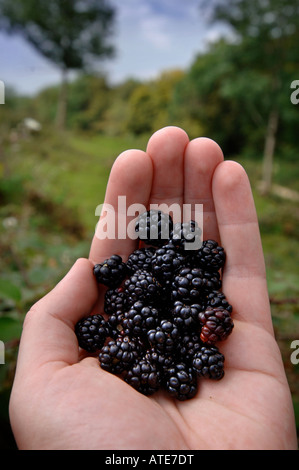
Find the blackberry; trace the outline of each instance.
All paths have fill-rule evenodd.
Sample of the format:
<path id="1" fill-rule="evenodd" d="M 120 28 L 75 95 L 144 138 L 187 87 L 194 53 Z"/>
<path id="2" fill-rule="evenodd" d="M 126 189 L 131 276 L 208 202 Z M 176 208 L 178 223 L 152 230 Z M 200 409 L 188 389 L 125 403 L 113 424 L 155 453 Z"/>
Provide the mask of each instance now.
<path id="1" fill-rule="evenodd" d="M 219 246 L 217 242 L 213 240 L 204 240 L 200 249 L 196 253 L 194 259 L 194 263 L 200 267 L 204 268 L 206 270 L 218 271 L 219 269 L 223 268 L 225 263 L 226 257 L 225 251 L 224 251 L 223 247 Z"/>
<path id="2" fill-rule="evenodd" d="M 202 231 L 197 222 L 192 220 L 188 222 L 179 223 L 173 224 L 173 229 L 170 236 L 171 243 L 177 247 L 181 250 L 187 250 L 191 252 L 199 249 L 201 245 L 201 239 Z"/>
<path id="3" fill-rule="evenodd" d="M 110 329 L 110 336 L 115 339 L 119 333 L 123 331 L 123 324 L 124 314 L 126 307 L 126 298 L 125 293 L 122 287 L 119 287 L 114 289 L 108 289 L 105 294 L 104 301 L 104 311 L 108 316 L 107 323 Z"/>
<path id="4" fill-rule="evenodd" d="M 112 255 L 111 257 L 105 260 L 101 263 L 95 265 L 93 271 L 95 276 L 98 283 L 103 284 L 111 288 L 119 286 L 124 279 L 127 273 L 126 264 L 122 260 L 122 258 L 118 255 Z"/>
<path id="5" fill-rule="evenodd" d="M 157 391 L 160 387 L 161 383 L 161 373 L 159 369 L 156 364 L 149 361 L 147 357 L 143 357 L 135 362 L 132 366 L 127 372 L 125 376 L 125 381 L 139 392 L 145 395 L 151 395 Z"/>
<path id="6" fill-rule="evenodd" d="M 206 307 L 221 307 L 225 308 L 228 312 L 232 313 L 232 305 L 230 305 L 224 293 L 220 291 L 216 290 L 212 290 L 214 291 L 209 292 L 206 297 Z"/>
<path id="7" fill-rule="evenodd" d="M 99 360 L 101 368 L 112 373 L 117 374 L 122 372 L 128 369 L 138 358 L 141 352 L 142 348 L 142 344 L 138 338 L 132 338 L 127 335 L 119 335 L 117 338 L 110 341 L 101 350 L 99 354 Z"/>
<path id="8" fill-rule="evenodd" d="M 162 247 L 157 249 L 151 260 L 152 272 L 161 282 L 166 283 L 172 280 L 174 273 L 178 271 L 184 264 L 186 258 L 171 244 L 167 244 Z"/>
<path id="9" fill-rule="evenodd" d="M 173 352 L 175 348 L 178 341 L 179 335 L 179 330 L 177 326 L 172 322 L 166 319 L 162 319 L 156 328 L 149 330 L 147 334 L 147 338 L 149 343 L 151 347 L 155 347 L 157 351 L 165 353 L 169 353 Z"/>
<path id="10" fill-rule="evenodd" d="M 198 324 L 198 316 L 201 311 L 203 307 L 202 304 L 197 304 L 187 305 L 180 301 L 175 301 L 171 314 L 173 321 L 180 329 L 185 328 L 195 328 Z"/>
<path id="11" fill-rule="evenodd" d="M 225 359 L 223 355 L 216 346 L 207 346 L 203 345 L 199 351 L 195 352 L 192 361 L 192 366 L 196 371 L 199 377 L 203 377 L 208 378 L 215 380 L 219 380 L 223 378 L 224 374 L 224 361 Z"/>
<path id="12" fill-rule="evenodd" d="M 125 333 L 140 336 L 145 336 L 150 329 L 154 328 L 158 325 L 159 319 L 159 311 L 155 307 L 151 306 L 144 305 L 143 301 L 136 301 L 125 313 L 123 319 L 123 325 Z"/>
<path id="13" fill-rule="evenodd" d="M 130 278 L 126 279 L 124 283 L 124 288 L 126 295 L 126 299 L 129 306 L 138 300 L 144 301 L 145 303 L 152 304 L 158 300 L 161 295 L 162 288 L 161 285 L 152 274 L 146 271 L 142 270 L 138 270 L 130 276 Z"/>
<path id="14" fill-rule="evenodd" d="M 221 286 L 221 280 L 218 272 L 214 273 L 207 272 L 200 268 L 184 267 L 176 274 L 172 283 L 172 291 L 171 293 L 173 301 L 179 300 L 187 304 L 197 303 L 201 303 L 208 290 L 218 290 Z"/>
<path id="15" fill-rule="evenodd" d="M 165 373 L 164 385 L 169 394 L 173 397 L 181 401 L 183 401 L 194 397 L 197 391 L 197 376 L 195 371 L 193 368 L 182 362 L 178 363 L 175 363 L 166 370 Z"/>
<path id="16" fill-rule="evenodd" d="M 160 369 L 163 375 L 163 371 L 172 365 L 174 360 L 172 353 L 164 353 L 158 350 L 154 347 L 152 347 L 146 351 L 146 355 L 145 356 L 149 362 L 153 363 L 154 364 Z"/>
<path id="17" fill-rule="evenodd" d="M 152 266 L 151 263 L 151 259 L 155 253 L 155 248 L 151 247 L 143 247 L 145 248 L 141 248 L 137 249 L 129 255 L 128 259 L 126 263 L 128 272 L 130 274 L 139 270 L 151 271 Z"/>
<path id="18" fill-rule="evenodd" d="M 208 307 L 207 309 L 199 314 L 198 317 L 201 327 L 200 339 L 205 343 L 212 345 L 214 345 L 216 342 L 225 340 L 231 333 L 234 326 L 231 316 L 230 312 L 222 307 Z"/>
<path id="19" fill-rule="evenodd" d="M 177 348 L 179 356 L 186 364 L 192 364 L 192 360 L 194 355 L 200 350 L 203 344 L 200 339 L 199 333 L 191 331 L 187 331 L 182 334 Z"/>
<path id="20" fill-rule="evenodd" d="M 95 352 L 99 350 L 103 347 L 105 342 L 107 338 L 110 334 L 110 330 L 108 325 L 102 315 L 96 314 L 82 319 L 78 321 L 75 327 L 75 333 L 77 337 L 78 343 L 81 348 L 89 352 Z"/>
<path id="21" fill-rule="evenodd" d="M 171 216 L 162 212 L 158 210 L 149 210 L 140 215 L 137 220 L 135 227 L 135 231 L 138 232 L 138 236 L 140 240 L 144 241 L 146 244 L 151 245 L 158 247 L 166 243 L 169 238 L 171 232 L 173 227 L 173 224 Z"/>
<path id="22" fill-rule="evenodd" d="M 109 289 L 106 291 L 104 299 L 104 312 L 109 315 L 122 311 L 122 313 L 125 309 L 126 303 L 126 296 L 123 288 L 121 287 L 116 287 L 118 288 Z"/>

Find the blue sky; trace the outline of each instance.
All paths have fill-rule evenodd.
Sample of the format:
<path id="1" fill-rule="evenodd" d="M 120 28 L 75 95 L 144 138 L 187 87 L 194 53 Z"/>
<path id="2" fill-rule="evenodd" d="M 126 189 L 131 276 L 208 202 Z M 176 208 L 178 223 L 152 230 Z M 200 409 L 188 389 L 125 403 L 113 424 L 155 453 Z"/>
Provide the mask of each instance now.
<path id="1" fill-rule="evenodd" d="M 208 27 L 200 14 L 197 0 L 111 0 L 111 4 L 115 6 L 117 10 L 115 28 L 113 40 L 116 50 L 116 57 L 103 63 L 103 67 L 111 83 L 119 83 L 129 77 L 144 79 L 150 79 L 155 77 L 164 70 L 179 68 L 186 69 L 193 61 L 197 53 L 201 51 L 209 41 L 216 39 L 219 35 L 219 28 Z M 44 87 L 57 83 L 60 78 L 59 72 L 53 64 L 41 56 L 21 38 L 16 36 L 7 36 L 0 32 L 0 78 L 7 86 L 11 86 L 20 93 L 33 94 Z"/>

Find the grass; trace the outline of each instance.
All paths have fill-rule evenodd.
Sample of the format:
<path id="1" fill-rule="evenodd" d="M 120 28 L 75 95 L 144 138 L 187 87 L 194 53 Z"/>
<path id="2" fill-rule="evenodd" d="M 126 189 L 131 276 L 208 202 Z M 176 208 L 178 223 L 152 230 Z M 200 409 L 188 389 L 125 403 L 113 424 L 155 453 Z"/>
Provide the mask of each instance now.
<path id="1" fill-rule="evenodd" d="M 3 423 L 2 430 L 7 426 L 7 394 L 12 382 L 18 339 L 24 314 L 30 306 L 58 281 L 78 256 L 87 256 L 90 242 L 97 219 L 95 215 L 96 206 L 104 201 L 105 189 L 114 159 L 127 148 L 146 148 L 147 137 L 133 138 L 118 138 L 99 135 L 93 136 L 67 134 L 62 137 L 49 132 L 35 138 L 22 141 L 5 149 L 5 156 L 0 165 L 0 226 L 5 228 L 0 232 L 0 248 L 3 254 L 0 260 L 0 304 L 0 331 L 5 332 L 7 343 L 6 353 L 10 363 L 0 367 L 0 417 Z M 267 270 L 269 293 L 272 303 L 272 313 L 275 330 L 293 396 L 298 426 L 299 386 L 299 366 L 291 364 L 290 357 L 291 353 L 290 344 L 292 339 L 299 339 L 299 272 L 299 210 L 296 203 L 273 196 L 262 197 L 256 188 L 261 177 L 261 162 L 257 160 L 239 159 L 249 175 L 252 186 L 259 220 Z M 299 191 L 299 165 L 282 160 L 274 168 L 274 182 Z M 1 178 L 1 170 L 5 177 Z"/>

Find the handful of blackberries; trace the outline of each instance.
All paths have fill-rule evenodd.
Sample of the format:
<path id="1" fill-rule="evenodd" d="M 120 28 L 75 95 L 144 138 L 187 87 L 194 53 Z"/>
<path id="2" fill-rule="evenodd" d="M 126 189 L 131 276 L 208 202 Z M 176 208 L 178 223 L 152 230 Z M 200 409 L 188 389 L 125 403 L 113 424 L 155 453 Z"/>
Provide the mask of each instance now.
<path id="1" fill-rule="evenodd" d="M 234 325 L 231 316 L 232 308 L 221 289 L 222 285 L 221 276 L 226 256 L 223 248 L 214 240 L 205 240 L 195 249 L 196 243 L 201 237 L 201 229 L 195 221 L 174 224 L 170 216 L 160 211 L 150 210 L 140 215 L 135 226 L 141 244 L 124 262 L 120 256 L 115 254 L 103 262 L 94 266 L 94 274 L 99 284 L 106 286 L 103 314 L 96 314 L 80 320 L 75 329 L 79 346 L 89 352 L 98 354 L 100 366 L 108 372 L 119 375 L 129 384 L 142 394 L 151 395 L 162 388 L 168 391 L 171 396 L 181 400 L 193 398 L 197 391 L 199 377 L 203 377 L 218 380 L 224 376 L 224 357 L 217 347 L 218 342 L 225 340 L 231 333 Z"/>

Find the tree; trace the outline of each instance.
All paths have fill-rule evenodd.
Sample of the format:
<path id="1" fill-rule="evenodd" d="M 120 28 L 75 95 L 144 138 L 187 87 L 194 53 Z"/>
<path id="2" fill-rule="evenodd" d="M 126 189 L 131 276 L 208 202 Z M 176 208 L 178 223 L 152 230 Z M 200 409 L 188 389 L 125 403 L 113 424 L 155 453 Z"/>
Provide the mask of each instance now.
<path id="1" fill-rule="evenodd" d="M 260 125 L 264 130 L 264 170 L 263 175 L 264 191 L 269 192 L 271 185 L 273 160 L 280 124 L 283 120 L 285 107 L 281 106 L 287 97 L 289 102 L 289 88 L 299 61 L 299 0 L 293 0 L 287 3 L 283 0 L 221 0 L 206 1 L 202 0 L 201 5 L 205 12 L 208 12 L 213 23 L 223 22 L 231 28 L 234 34 L 234 52 L 233 59 L 240 72 L 234 78 L 231 88 L 227 87 L 227 94 L 243 96 L 249 95 L 255 104 L 260 96 L 259 108 L 249 103 L 250 111 Z M 248 80 L 244 82 L 244 76 L 247 72 Z M 254 76 L 255 82 L 251 81 Z"/>
<path id="2" fill-rule="evenodd" d="M 56 124 L 60 128 L 64 128 L 66 119 L 67 99 L 67 75 L 70 70 L 82 70 L 90 67 L 96 59 L 112 55 L 113 48 L 109 41 L 115 12 L 106 0 L 25 0 L 0 0 L 0 28 L 8 33 L 20 34 L 39 52 L 59 67 L 62 77 L 60 95 L 58 104 Z"/>

